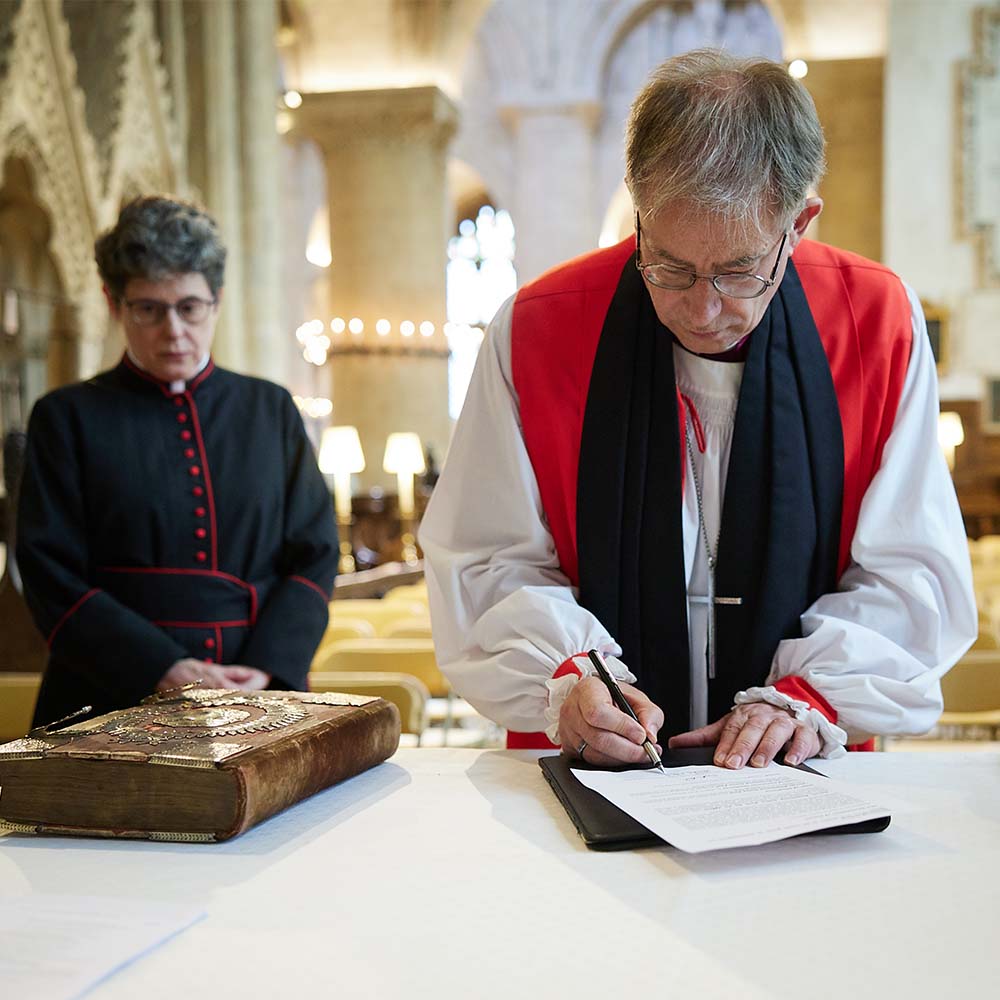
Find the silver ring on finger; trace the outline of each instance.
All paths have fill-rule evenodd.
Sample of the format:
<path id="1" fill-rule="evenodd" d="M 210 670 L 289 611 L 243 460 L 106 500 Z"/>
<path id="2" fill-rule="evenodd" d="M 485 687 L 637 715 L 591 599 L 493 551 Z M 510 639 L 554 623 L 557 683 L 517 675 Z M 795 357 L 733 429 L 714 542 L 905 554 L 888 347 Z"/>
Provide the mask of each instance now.
<path id="1" fill-rule="evenodd" d="M 588 741 L 584 738 L 577 749 L 577 756 L 582 759 L 584 755 L 584 753 L 588 746 Z"/>

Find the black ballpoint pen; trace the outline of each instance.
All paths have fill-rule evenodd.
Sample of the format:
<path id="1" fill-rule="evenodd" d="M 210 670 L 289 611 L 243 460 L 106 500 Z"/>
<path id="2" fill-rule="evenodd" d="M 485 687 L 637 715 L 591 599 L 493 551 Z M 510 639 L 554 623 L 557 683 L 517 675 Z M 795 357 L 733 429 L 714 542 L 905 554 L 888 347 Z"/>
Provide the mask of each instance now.
<path id="1" fill-rule="evenodd" d="M 598 675 L 607 687 L 616 706 L 638 723 L 639 721 L 634 711 L 621 690 L 617 681 L 611 673 L 606 664 L 601 653 L 595 649 L 590 649 L 587 654 L 594 665 Z M 661 772 L 665 773 L 661 758 L 648 735 L 642 746 L 650 760 Z"/>

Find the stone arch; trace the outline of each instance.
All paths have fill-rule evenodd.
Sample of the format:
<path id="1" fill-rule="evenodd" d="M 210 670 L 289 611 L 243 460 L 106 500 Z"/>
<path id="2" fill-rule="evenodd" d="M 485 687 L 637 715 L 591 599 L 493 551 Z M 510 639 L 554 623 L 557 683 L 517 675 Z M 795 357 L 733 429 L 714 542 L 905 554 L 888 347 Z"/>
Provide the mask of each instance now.
<path id="1" fill-rule="evenodd" d="M 623 127 L 631 100 L 652 69 L 669 56 L 704 44 L 726 44 L 736 52 L 781 58 L 780 33 L 769 8 L 760 0 L 691 0 L 685 4 L 663 0 L 556 0 L 530 5 L 500 0 L 485 15 L 469 55 L 463 80 L 463 114 L 452 152 L 480 172 L 494 196 L 520 220 L 519 231 L 524 237 L 519 253 L 526 279 L 567 256 L 591 249 L 598 241 L 602 221 L 623 179 Z"/>
<path id="2" fill-rule="evenodd" d="M 51 385 L 60 384 L 95 370 L 100 357 L 100 343 L 105 335 L 107 324 L 92 256 L 93 232 L 85 207 L 69 205 L 67 185 L 26 125 L 20 125 L 0 143 L 0 156 L 4 161 L 22 164 L 31 177 L 31 192 L 39 207 L 50 221 L 46 249 L 61 296 L 59 310 L 52 318 L 54 335 L 50 342 L 54 352 L 48 371 Z M 29 401 L 37 397 L 47 386 L 33 384 L 29 392 Z"/>
<path id="3" fill-rule="evenodd" d="M 592 18 L 588 29 L 580 32 L 578 50 L 566 63 L 567 76 L 566 85 L 580 92 L 587 99 L 600 100 L 605 90 L 609 62 L 620 47 L 649 17 L 659 15 L 670 19 L 675 26 L 673 44 L 659 56 L 660 60 L 699 45 L 722 45 L 739 54 L 759 54 L 781 60 L 781 31 L 772 13 L 770 0 L 698 0 L 680 5 L 672 0 L 619 0 Z M 645 67 L 644 76 L 656 64 L 655 60 Z"/>
<path id="4" fill-rule="evenodd" d="M 537 75 L 532 66 L 532 40 L 523 19 L 515 17 L 512 10 L 501 0 L 492 4 L 484 16 L 470 50 L 470 60 L 482 56 L 484 69 L 494 85 L 496 95 L 501 101 L 510 99 L 513 92 L 523 87 L 526 81 L 534 80 Z M 469 76 L 470 67 L 467 59 L 464 76 Z"/>
<path id="5" fill-rule="evenodd" d="M 131 195 L 142 193 L 175 193 L 184 187 L 180 166 L 182 159 L 179 141 L 171 114 L 171 103 L 166 72 L 161 59 L 161 49 L 150 9 L 147 5 L 135 5 L 129 8 L 125 54 L 121 69 L 114 127 L 109 136 L 107 184 L 105 202 L 111 212 Z"/>
<path id="6" fill-rule="evenodd" d="M 721 0 L 705 0 L 685 8 L 660 0 L 629 0 L 616 6 L 617 17 L 609 22 L 590 50 L 590 58 L 600 69 L 597 98 L 602 109 L 601 121 L 595 135 L 595 195 L 600 206 L 609 206 L 620 188 L 624 171 L 623 144 L 624 127 L 632 100 L 650 73 L 665 59 L 703 45 L 721 45 L 739 55 L 758 55 L 781 60 L 781 38 L 771 13 L 760 0 L 728 5 Z M 602 50 L 597 48 L 598 43 L 607 46 Z"/>
<path id="7" fill-rule="evenodd" d="M 498 199 L 509 204 L 514 190 L 512 136 L 498 112 L 498 97 L 509 90 L 506 80 L 510 78 L 510 64 L 518 64 L 527 72 L 527 59 L 523 44 L 507 17 L 494 6 L 487 14 L 470 48 L 463 73 L 462 106 L 458 129 L 451 147 L 451 157 L 467 164 L 482 178 L 485 185 Z M 506 65 L 501 52 L 503 45 L 490 43 L 494 31 L 498 31 L 501 38 L 508 37 L 510 41 L 510 63 Z"/>
<path id="8" fill-rule="evenodd" d="M 59 266 L 51 251 L 51 239 L 54 228 L 50 214 L 38 199 L 36 180 L 31 164 L 21 156 L 9 156 L 0 168 L 0 285 L 3 291 L 2 302 L 4 347 L 3 379 L 0 383 L 0 424 L 4 433 L 13 428 L 24 427 L 32 403 L 51 385 L 69 381 L 76 375 L 61 338 L 72 304 L 66 295 Z M 57 350 L 49 351 L 53 341 Z"/>
<path id="9" fill-rule="evenodd" d="M 453 156 L 449 158 L 447 165 L 447 183 L 449 199 L 453 210 L 452 214 L 456 231 L 458 223 L 464 218 L 473 218 L 475 213 L 482 204 L 490 204 L 498 208 L 496 196 L 491 192 L 487 183 L 478 170 L 461 158 Z M 449 228 L 449 236 L 453 234 Z"/>
<path id="10" fill-rule="evenodd" d="M 69 123 L 54 109 L 46 109 L 45 113 L 13 122 L 9 131 L 0 134 L 0 158 L 16 157 L 29 162 L 33 173 L 38 197 L 55 221 L 56 229 L 53 240 L 53 254 L 59 265 L 65 287 L 70 294 L 83 293 L 90 277 L 89 250 L 93 238 L 94 224 L 91 201 L 82 190 Z M 41 84 L 36 88 L 25 81 L 21 99 L 30 104 L 42 89 Z"/>
<path id="11" fill-rule="evenodd" d="M 96 148 L 86 122 L 83 94 L 76 82 L 76 62 L 70 45 L 68 24 L 46 4 L 25 3 L 13 17 L 13 39 L 5 75 L 0 84 L 0 163 L 12 156 L 27 162 L 32 172 L 35 195 L 52 220 L 51 252 L 67 297 L 77 306 L 74 321 L 66 320 L 67 329 L 78 337 L 75 346 L 77 374 L 88 374 L 98 367 L 105 323 L 100 287 L 92 261 L 92 245 L 100 207 L 100 184 Z"/>
<path id="12" fill-rule="evenodd" d="M 67 28 L 69 45 L 73 54 L 76 70 L 76 81 L 83 95 L 84 116 L 97 153 L 99 169 L 105 185 L 111 165 L 114 137 L 117 130 L 126 93 L 124 88 L 128 43 L 137 0 L 119 0 L 102 9 L 100 17 L 95 17 L 91 4 L 63 3 L 61 12 Z"/>
<path id="13" fill-rule="evenodd" d="M 668 0 L 620 0 L 607 10 L 605 17 L 595 24 L 593 32 L 582 36 L 578 53 L 568 63 L 574 73 L 576 87 L 596 100 L 600 100 L 609 59 L 631 32 L 657 8 L 671 8 L 675 6 Z"/>
<path id="14" fill-rule="evenodd" d="M 53 220 L 38 196 L 36 178 L 28 159 L 10 155 L 0 166 L 0 376 L 0 435 L 4 492 L 1 498 L 4 530 L 0 543 L 3 567 L 0 582 L 0 619 L 4 622 L 5 670 L 40 670 L 45 663 L 45 645 L 34 628 L 19 592 L 20 580 L 14 556 L 17 500 L 26 442 L 25 431 L 28 414 L 35 399 L 54 384 L 68 381 L 75 376 L 75 337 L 70 335 L 75 317 L 74 305 L 65 293 L 58 264 L 52 252 Z"/>

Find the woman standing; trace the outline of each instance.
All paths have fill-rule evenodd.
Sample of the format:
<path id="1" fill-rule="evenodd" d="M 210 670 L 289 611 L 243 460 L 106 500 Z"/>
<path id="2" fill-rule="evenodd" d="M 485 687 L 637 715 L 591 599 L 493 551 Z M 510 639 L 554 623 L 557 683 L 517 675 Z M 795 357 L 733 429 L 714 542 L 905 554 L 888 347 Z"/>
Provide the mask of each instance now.
<path id="1" fill-rule="evenodd" d="M 209 688 L 304 688 L 309 663 L 327 622 L 327 604 L 336 570 L 337 542 L 330 500 L 299 415 L 288 393 L 277 385 L 217 368 L 210 353 L 221 300 L 226 252 L 213 219 L 190 204 L 149 196 L 127 204 L 114 227 L 97 240 L 96 257 L 110 311 L 122 327 L 128 348 L 118 366 L 87 381 L 58 389 L 40 399 L 32 412 L 19 512 L 17 554 L 27 602 L 51 650 L 34 718 L 46 723 L 89 704 L 97 714 L 133 704 L 152 692 L 199 680 Z"/>

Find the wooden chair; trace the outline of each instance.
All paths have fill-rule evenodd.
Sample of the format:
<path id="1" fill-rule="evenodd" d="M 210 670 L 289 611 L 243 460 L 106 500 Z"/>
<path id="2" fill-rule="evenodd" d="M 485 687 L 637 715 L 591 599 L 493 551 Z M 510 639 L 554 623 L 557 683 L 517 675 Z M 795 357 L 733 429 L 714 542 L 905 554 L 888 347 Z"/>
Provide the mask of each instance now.
<path id="1" fill-rule="evenodd" d="M 350 694 L 371 695 L 380 697 L 395 704 L 400 712 L 402 732 L 416 735 L 418 747 L 427 724 L 427 706 L 430 696 L 425 684 L 416 677 L 407 674 L 390 672 L 358 672 L 337 670 L 333 671 L 311 671 L 309 677 L 310 690 L 317 692 L 341 692 Z"/>
<path id="2" fill-rule="evenodd" d="M 17 672 L 1 672 L 0 677 L 0 742 L 7 742 L 25 736 L 30 728 L 41 680 L 41 674 Z"/>
<path id="3" fill-rule="evenodd" d="M 330 615 L 331 625 L 336 625 L 342 620 L 349 619 L 367 621 L 373 628 L 376 635 L 385 635 L 385 629 L 395 622 L 405 618 L 424 617 L 428 614 L 426 604 L 410 600 L 387 601 L 376 599 L 333 600 L 330 605 Z"/>
<path id="4" fill-rule="evenodd" d="M 370 638 L 374 638 L 377 634 L 374 625 L 367 619 L 338 616 L 336 620 L 331 619 L 325 632 L 322 641 L 326 643 L 337 641 Z"/>
<path id="5" fill-rule="evenodd" d="M 315 662 L 314 669 L 318 671 L 385 672 L 405 673 L 419 678 L 429 690 L 431 697 L 446 697 L 450 691 L 450 686 L 438 668 L 432 641 L 424 639 L 391 639 L 379 637 L 374 639 L 341 641 L 331 644 Z"/>
<path id="6" fill-rule="evenodd" d="M 980 537 L 973 548 L 970 548 L 970 557 L 974 554 L 978 565 L 988 570 L 1000 566 L 1000 535 L 986 535 Z"/>
<path id="7" fill-rule="evenodd" d="M 428 597 L 426 580 L 418 583 L 403 585 L 393 588 L 385 594 L 383 601 L 388 602 L 406 601 L 422 603 L 426 609 Z"/>
<path id="8" fill-rule="evenodd" d="M 322 652 L 335 642 L 371 638 L 375 638 L 375 628 L 370 622 L 361 619 L 339 618 L 336 622 L 330 621 L 321 639 L 313 658 L 313 666 Z"/>
<path id="9" fill-rule="evenodd" d="M 443 737 L 445 744 L 454 719 L 455 698 L 450 686 L 438 667 L 432 641 L 428 639 L 392 639 L 381 638 L 333 643 L 313 661 L 313 669 L 322 672 L 346 671 L 351 672 L 381 672 L 404 673 L 418 678 L 427 688 L 432 698 L 446 698 L 445 714 L 443 722 Z"/>
<path id="10" fill-rule="evenodd" d="M 981 609 L 979 613 L 979 627 L 977 636 L 971 649 L 978 651 L 990 651 L 1000 649 L 1000 644 L 992 615 Z"/>
<path id="11" fill-rule="evenodd" d="M 405 618 L 392 623 L 386 627 L 384 637 L 396 639 L 431 639 L 432 635 L 430 618 L 425 616 L 420 618 Z"/>
<path id="12" fill-rule="evenodd" d="M 980 728 L 986 729 L 994 740 L 1000 733 L 1000 651 L 974 650 L 966 654 L 942 679 L 941 685 L 944 698 L 944 710 L 939 723 L 941 727 L 954 727 L 966 730 Z"/>

